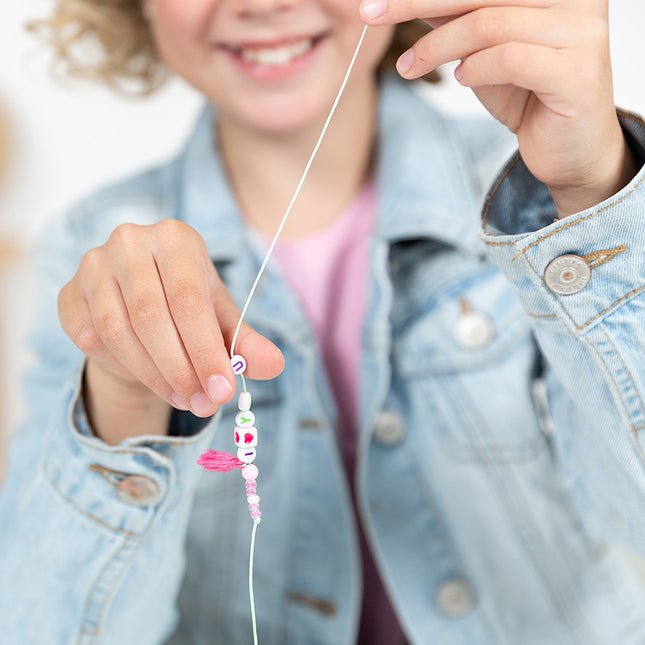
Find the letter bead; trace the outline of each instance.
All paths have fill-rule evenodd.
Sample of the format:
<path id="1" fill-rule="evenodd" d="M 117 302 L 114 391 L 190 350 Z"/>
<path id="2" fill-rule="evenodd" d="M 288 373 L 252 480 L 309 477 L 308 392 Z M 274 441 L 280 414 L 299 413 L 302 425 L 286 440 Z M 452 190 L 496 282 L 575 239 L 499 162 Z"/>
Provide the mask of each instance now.
<path id="1" fill-rule="evenodd" d="M 255 417 L 254 413 L 250 411 L 242 411 L 238 412 L 235 418 L 235 422 L 237 427 L 242 428 L 252 427 L 255 422 Z"/>
<path id="2" fill-rule="evenodd" d="M 231 365 L 233 370 L 236 375 L 239 375 L 245 372 L 247 365 L 246 361 L 241 355 L 235 354 L 231 359 Z"/>
<path id="3" fill-rule="evenodd" d="M 259 504 L 260 500 L 260 496 L 256 494 L 252 495 L 247 496 L 247 501 L 249 505 L 255 504 Z"/>
<path id="4" fill-rule="evenodd" d="M 247 464 L 251 464 L 255 460 L 256 456 L 256 449 L 253 447 L 240 447 L 237 451 L 237 456 L 240 461 Z"/>

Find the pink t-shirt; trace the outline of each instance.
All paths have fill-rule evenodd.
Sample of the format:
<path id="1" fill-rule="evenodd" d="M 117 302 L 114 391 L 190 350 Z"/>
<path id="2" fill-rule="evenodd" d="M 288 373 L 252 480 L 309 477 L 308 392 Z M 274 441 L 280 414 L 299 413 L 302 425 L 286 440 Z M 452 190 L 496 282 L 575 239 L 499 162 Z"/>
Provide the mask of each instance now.
<path id="1" fill-rule="evenodd" d="M 338 406 L 340 443 L 349 480 L 353 484 L 357 443 L 359 380 L 361 337 L 367 298 L 368 247 L 376 210 L 376 192 L 374 182 L 370 181 L 356 199 L 327 227 L 321 231 L 291 240 L 277 242 L 272 259 L 281 267 L 285 279 L 297 295 L 316 333 L 329 379 Z M 358 643 L 362 645 L 404 645 L 406 641 L 390 603 L 360 527 L 364 590 L 363 605 Z"/>

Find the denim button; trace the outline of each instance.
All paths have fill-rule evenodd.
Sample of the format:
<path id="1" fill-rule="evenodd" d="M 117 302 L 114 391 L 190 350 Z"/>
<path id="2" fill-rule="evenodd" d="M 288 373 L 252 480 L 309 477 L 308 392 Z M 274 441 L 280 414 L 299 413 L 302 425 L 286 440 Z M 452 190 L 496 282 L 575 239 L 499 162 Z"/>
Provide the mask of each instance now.
<path id="1" fill-rule="evenodd" d="M 455 619 L 464 617 L 472 611 L 476 604 L 476 599 L 472 588 L 466 580 L 459 578 L 448 579 L 441 583 L 437 589 L 435 596 L 435 603 L 437 608 L 444 616 Z"/>
<path id="2" fill-rule="evenodd" d="M 590 280 L 591 270 L 586 261 L 581 257 L 574 255 L 563 255 L 550 262 L 545 271 L 544 278 L 546 284 L 549 289 L 554 292 L 563 295 L 569 295 L 577 293 L 586 287 Z"/>
<path id="3" fill-rule="evenodd" d="M 160 493 L 158 485 L 151 479 L 147 477 L 136 475 L 131 475 L 122 479 L 117 486 L 117 492 L 120 499 L 126 504 L 137 507 L 142 507 L 154 504 L 158 501 Z"/>
<path id="4" fill-rule="evenodd" d="M 453 327 L 453 336 L 458 345 L 464 349 L 480 349 L 489 345 L 492 341 L 495 334 L 493 323 L 487 315 L 481 312 L 471 310 L 463 313 L 457 318 Z"/>
<path id="5" fill-rule="evenodd" d="M 396 412 L 385 410 L 380 413 L 376 419 L 373 432 L 375 440 L 382 445 L 390 446 L 400 442 L 405 435 L 405 426 L 403 417 Z"/>

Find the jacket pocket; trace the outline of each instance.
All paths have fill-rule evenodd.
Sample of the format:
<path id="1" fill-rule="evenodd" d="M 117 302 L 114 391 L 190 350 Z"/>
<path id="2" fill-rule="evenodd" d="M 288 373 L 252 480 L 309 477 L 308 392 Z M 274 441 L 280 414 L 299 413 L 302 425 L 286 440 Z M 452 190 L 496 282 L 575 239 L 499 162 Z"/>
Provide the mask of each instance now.
<path id="1" fill-rule="evenodd" d="M 405 327 L 395 332 L 394 357 L 394 378 L 402 379 L 409 394 L 411 407 L 416 419 L 425 419 L 426 431 L 432 438 L 431 446 L 440 445 L 456 460 L 502 462 L 534 459 L 542 450 L 546 442 L 533 400 L 533 381 L 538 375 L 539 355 L 528 320 L 511 287 L 497 271 L 472 275 L 448 286 L 428 300 Z"/>

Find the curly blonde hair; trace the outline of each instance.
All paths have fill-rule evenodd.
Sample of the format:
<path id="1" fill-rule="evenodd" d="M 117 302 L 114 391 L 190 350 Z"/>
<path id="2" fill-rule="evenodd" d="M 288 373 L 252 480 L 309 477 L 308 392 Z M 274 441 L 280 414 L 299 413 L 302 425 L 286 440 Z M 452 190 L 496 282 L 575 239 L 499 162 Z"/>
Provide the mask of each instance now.
<path id="1" fill-rule="evenodd" d="M 169 71 L 159 56 L 140 0 L 58 0 L 52 15 L 47 18 L 31 21 L 26 28 L 34 32 L 47 44 L 53 47 L 55 54 L 55 71 L 70 76 L 98 80 L 117 90 L 132 94 L 148 95 L 160 87 L 169 75 Z M 379 66 L 379 72 L 393 68 L 399 55 L 430 29 L 420 21 L 412 21 L 397 26 L 390 46 Z M 432 72 L 423 78 L 430 82 L 436 82 L 440 79 L 438 73 Z"/>

